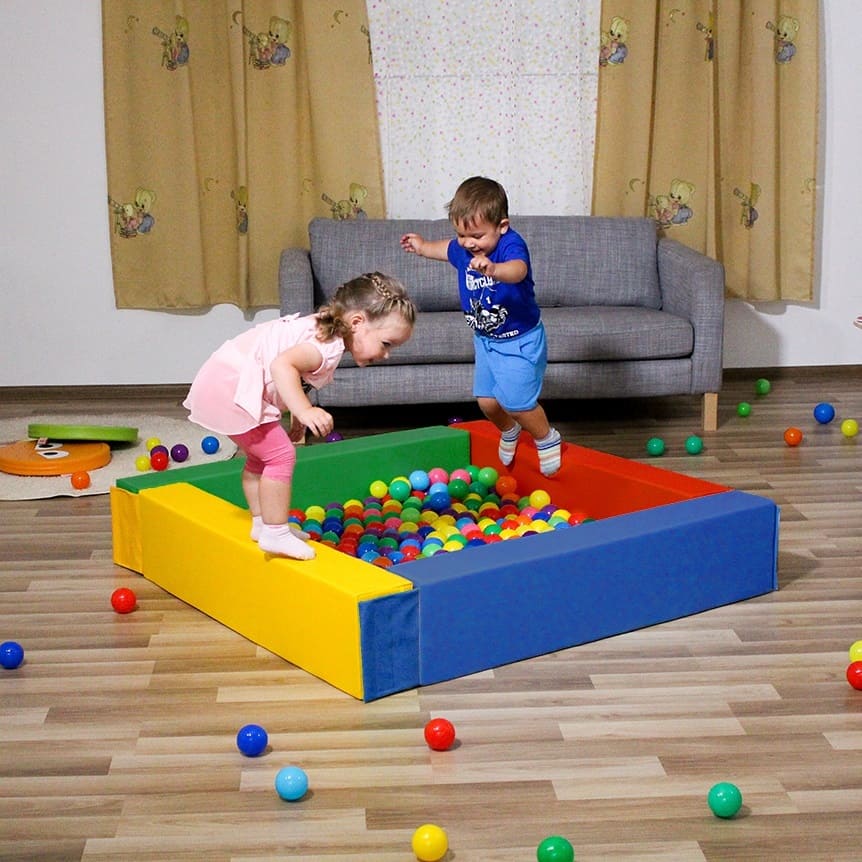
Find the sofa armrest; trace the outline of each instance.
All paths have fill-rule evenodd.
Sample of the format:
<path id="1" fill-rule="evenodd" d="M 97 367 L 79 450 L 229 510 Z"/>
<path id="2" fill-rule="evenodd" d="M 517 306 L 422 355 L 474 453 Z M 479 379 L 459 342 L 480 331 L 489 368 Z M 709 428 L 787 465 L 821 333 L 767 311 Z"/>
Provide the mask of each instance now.
<path id="1" fill-rule="evenodd" d="M 314 312 L 314 295 L 312 271 L 309 252 L 304 248 L 285 248 L 280 255 L 278 278 L 279 302 L 280 311 L 282 315 L 298 313 L 305 315 Z"/>
<path id="2" fill-rule="evenodd" d="M 718 392 L 721 386 L 723 361 L 723 334 L 725 299 L 724 267 L 721 263 L 672 239 L 660 238 L 658 244 L 657 257 L 663 310 L 689 320 L 694 330 L 694 347 L 692 357 L 692 393 Z"/>

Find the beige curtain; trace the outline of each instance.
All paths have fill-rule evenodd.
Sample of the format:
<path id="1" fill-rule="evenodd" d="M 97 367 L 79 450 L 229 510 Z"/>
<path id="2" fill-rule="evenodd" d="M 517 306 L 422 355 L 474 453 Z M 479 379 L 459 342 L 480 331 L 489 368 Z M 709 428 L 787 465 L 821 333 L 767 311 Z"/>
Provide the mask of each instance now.
<path id="1" fill-rule="evenodd" d="M 818 91 L 818 50 L 819 4 L 810 0 L 667 0 L 603 0 L 599 65 L 599 95 L 593 209 L 596 215 L 650 215 L 663 233 L 723 261 L 729 295 L 753 301 L 781 300 L 808 301 L 813 297 Z"/>
<path id="2" fill-rule="evenodd" d="M 312 0 L 175 0 L 102 0 L 109 214 L 116 307 L 195 309 L 228 302 L 243 309 L 277 305 L 277 268 L 282 247 L 307 244 L 307 223 L 315 215 L 341 219 L 383 215 L 384 207 L 369 33 L 364 0 L 341 0 L 335 5 Z"/>

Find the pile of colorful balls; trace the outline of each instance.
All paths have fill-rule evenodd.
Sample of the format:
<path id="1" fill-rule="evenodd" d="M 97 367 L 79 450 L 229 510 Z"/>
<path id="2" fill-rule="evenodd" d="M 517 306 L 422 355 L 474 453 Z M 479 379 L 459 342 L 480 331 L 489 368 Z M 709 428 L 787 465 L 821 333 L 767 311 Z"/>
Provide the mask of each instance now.
<path id="1" fill-rule="evenodd" d="M 449 473 L 439 466 L 427 471 L 417 470 L 389 481 L 376 480 L 370 484 L 368 497 L 290 510 L 290 520 L 317 541 L 350 555 L 382 567 L 473 547 L 575 526 L 591 520 L 585 512 L 568 510 L 555 505 L 545 490 L 537 489 L 525 495 L 519 495 L 515 477 L 500 474 L 493 468 L 469 465 Z"/>

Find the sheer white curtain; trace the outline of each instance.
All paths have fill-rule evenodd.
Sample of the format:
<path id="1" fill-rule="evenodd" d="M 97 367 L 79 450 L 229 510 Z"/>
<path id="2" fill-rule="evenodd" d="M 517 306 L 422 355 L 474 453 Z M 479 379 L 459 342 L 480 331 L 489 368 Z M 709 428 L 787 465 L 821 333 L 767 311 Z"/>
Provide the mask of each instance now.
<path id="1" fill-rule="evenodd" d="M 589 214 L 591 200 L 596 107 L 601 0 L 463 0 L 454 3 L 447 0 L 366 0 L 373 48 L 387 215 L 393 218 L 440 218 L 457 185 L 469 175 L 487 175 L 499 180 L 508 191 L 512 214 Z"/>

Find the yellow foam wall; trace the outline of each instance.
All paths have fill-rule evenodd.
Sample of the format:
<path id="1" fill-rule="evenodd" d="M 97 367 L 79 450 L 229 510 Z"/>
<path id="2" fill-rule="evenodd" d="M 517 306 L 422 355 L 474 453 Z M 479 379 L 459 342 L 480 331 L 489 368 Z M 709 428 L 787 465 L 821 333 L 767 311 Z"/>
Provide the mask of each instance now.
<path id="1" fill-rule="evenodd" d="M 296 561 L 265 555 L 249 537 L 250 519 L 248 512 L 190 485 L 181 483 L 141 491 L 138 495 L 142 552 L 142 573 L 148 579 L 251 640 L 357 698 L 363 698 L 358 602 L 412 589 L 412 584 L 403 578 L 315 542 L 316 560 Z"/>
<path id="2" fill-rule="evenodd" d="M 140 573 L 143 569 L 138 494 L 129 492 L 114 486 L 110 490 L 110 499 L 112 527 L 113 560 L 116 564 Z"/>

